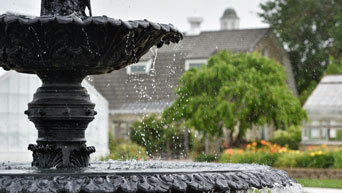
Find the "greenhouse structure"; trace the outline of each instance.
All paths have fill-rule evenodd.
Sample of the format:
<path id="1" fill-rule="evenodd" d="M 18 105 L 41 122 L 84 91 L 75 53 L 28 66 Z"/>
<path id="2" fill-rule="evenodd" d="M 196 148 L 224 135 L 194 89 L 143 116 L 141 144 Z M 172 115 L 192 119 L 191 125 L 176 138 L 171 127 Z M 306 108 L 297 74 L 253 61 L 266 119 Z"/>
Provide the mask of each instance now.
<path id="1" fill-rule="evenodd" d="M 342 75 L 330 75 L 324 77 L 313 92 L 304 105 L 304 109 L 308 112 L 308 120 L 303 124 L 302 135 L 302 147 L 313 146 L 317 146 L 325 144 L 331 147 L 338 146 L 342 146 Z"/>
<path id="2" fill-rule="evenodd" d="M 38 133 L 32 122 L 30 122 L 24 112 L 28 107 L 28 103 L 32 101 L 33 95 L 42 84 L 39 78 L 34 75 L 21 74 L 11 71 L 4 74 L 0 75 L 0 151 L 0 163 L 8 161 L 21 162 L 27 162 L 32 161 L 32 152 L 27 149 L 28 144 L 35 144 Z M 96 146 L 96 152 L 90 157 L 94 160 L 97 160 L 109 153 L 108 146 L 108 102 L 89 82 L 85 81 L 82 84 L 87 90 L 90 95 L 92 102 L 96 103 L 95 110 L 99 113 L 96 116 L 94 121 L 90 123 L 86 131 L 87 145 L 90 146 Z"/>

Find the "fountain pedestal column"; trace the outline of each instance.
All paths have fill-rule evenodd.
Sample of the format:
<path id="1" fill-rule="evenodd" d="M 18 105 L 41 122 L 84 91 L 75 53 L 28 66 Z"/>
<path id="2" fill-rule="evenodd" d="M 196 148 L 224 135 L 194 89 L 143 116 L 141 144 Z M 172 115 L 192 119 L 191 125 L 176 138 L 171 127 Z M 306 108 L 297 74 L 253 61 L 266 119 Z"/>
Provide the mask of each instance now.
<path id="1" fill-rule="evenodd" d="M 53 75 L 45 73 L 38 73 L 43 82 L 42 87 L 38 88 L 33 100 L 29 105 L 28 110 L 24 112 L 35 125 L 38 131 L 37 145 L 29 145 L 29 150 L 33 151 L 33 160 L 32 165 L 41 168 L 48 168 L 55 167 L 59 168 L 76 167 L 87 167 L 89 164 L 89 155 L 95 151 L 95 147 L 86 147 L 85 132 L 88 125 L 94 118 L 97 113 L 94 110 L 95 104 L 91 103 L 90 98 L 85 88 L 81 86 L 81 82 L 85 76 L 80 73 L 63 72 L 59 73 L 54 72 Z"/>

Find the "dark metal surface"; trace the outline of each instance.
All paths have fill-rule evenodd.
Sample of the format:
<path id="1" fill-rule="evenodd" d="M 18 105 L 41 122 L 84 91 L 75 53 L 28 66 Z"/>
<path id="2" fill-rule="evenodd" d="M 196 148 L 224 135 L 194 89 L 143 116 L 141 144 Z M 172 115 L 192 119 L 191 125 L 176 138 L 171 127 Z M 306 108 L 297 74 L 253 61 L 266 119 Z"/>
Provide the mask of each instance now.
<path id="1" fill-rule="evenodd" d="M 75 73 L 65 72 L 61 75 L 56 72 L 52 75 L 43 72 L 39 75 L 43 81 L 43 86 L 39 88 L 35 94 L 32 102 L 28 106 L 28 110 L 24 112 L 35 125 L 38 131 L 38 137 L 37 141 L 38 145 L 29 145 L 29 150 L 33 151 L 33 160 L 32 165 L 41 168 L 48 168 L 55 167 L 59 168 L 74 167 L 87 167 L 89 164 L 89 155 L 95 151 L 95 147 L 86 147 L 85 132 L 88 125 L 94 118 L 97 113 L 94 109 L 95 104 L 91 103 L 90 98 L 85 88 L 80 85 L 85 75 L 81 73 Z"/>
<path id="2" fill-rule="evenodd" d="M 110 193 L 123 192 L 127 193 L 172 192 L 217 192 L 242 190 L 246 190 L 254 188 L 258 189 L 279 187 L 282 188 L 287 188 L 298 185 L 294 180 L 290 178 L 286 172 L 265 166 L 256 165 L 232 164 L 220 164 L 169 162 L 126 162 L 114 161 L 116 162 L 96 163 L 92 164 L 92 167 L 85 170 L 41 170 L 29 169 L 19 165 L 5 165 L 0 168 L 0 191 L 6 192 L 17 190 L 13 192 L 70 192 L 74 193 L 83 192 L 106 192 Z"/>
<path id="3" fill-rule="evenodd" d="M 151 47 L 155 45 L 159 47 L 172 42 L 177 43 L 183 38 L 182 34 L 175 28 L 171 25 L 153 23 L 146 20 L 140 21 L 123 21 L 105 17 L 90 17 L 83 19 L 72 16 L 65 17 L 59 16 L 53 16 L 29 18 L 23 16 L 5 15 L 0 15 L 0 66 L 7 70 L 15 70 L 19 72 L 36 74 L 42 71 L 47 71 L 51 72 L 49 76 L 53 75 L 55 71 L 76 71 L 85 75 L 109 73 L 109 72 L 123 68 L 130 64 L 138 62 L 143 55 L 148 52 Z"/>
<path id="4" fill-rule="evenodd" d="M 42 16 L 47 15 L 59 15 L 63 16 L 74 15 L 81 17 L 85 17 L 87 16 L 85 11 L 87 7 L 89 11 L 89 16 L 91 16 L 91 9 L 90 0 L 41 0 L 41 14 Z"/>

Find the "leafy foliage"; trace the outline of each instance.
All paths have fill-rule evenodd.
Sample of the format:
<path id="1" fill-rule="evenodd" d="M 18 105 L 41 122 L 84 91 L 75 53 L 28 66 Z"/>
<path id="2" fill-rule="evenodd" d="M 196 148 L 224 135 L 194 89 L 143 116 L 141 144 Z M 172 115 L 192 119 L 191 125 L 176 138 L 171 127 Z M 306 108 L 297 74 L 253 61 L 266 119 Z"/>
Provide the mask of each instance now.
<path id="1" fill-rule="evenodd" d="M 213 154 L 207 154 L 209 155 L 203 154 L 201 154 L 199 155 L 195 158 L 196 163 L 197 162 L 214 162 L 218 161 L 218 157 L 219 158 L 217 155 Z"/>
<path id="2" fill-rule="evenodd" d="M 246 149 L 226 149 L 221 155 L 219 161 L 225 163 L 247 163 L 251 164 L 253 163 L 269 165 L 270 166 L 281 167 L 314 168 L 337 168 L 341 169 L 342 167 L 341 161 L 342 157 L 342 152 L 340 149 L 330 150 L 326 146 L 316 147 L 311 147 L 304 151 L 293 150 L 274 144 L 261 140 L 260 143 L 255 142 L 248 144 Z"/>
<path id="3" fill-rule="evenodd" d="M 274 137 L 271 141 L 273 143 L 283 146 L 289 146 L 287 147 L 291 149 L 295 149 L 295 150 L 299 148 L 299 145 L 301 141 L 301 127 L 295 126 L 291 126 L 293 127 L 290 127 L 286 130 L 280 130 L 276 131 Z"/>
<path id="4" fill-rule="evenodd" d="M 145 148 L 134 143 L 130 142 L 124 142 L 120 140 L 115 140 L 113 136 L 110 133 L 109 138 L 109 146 L 110 154 L 106 157 L 101 160 L 106 160 L 110 159 L 115 160 L 138 160 L 145 159 L 145 161 L 148 157 Z"/>
<path id="5" fill-rule="evenodd" d="M 298 125 L 305 118 L 306 114 L 302 109 L 299 100 L 293 96 L 286 83 L 286 78 L 284 67 L 274 60 L 263 57 L 255 53 L 247 54 L 234 54 L 224 51 L 216 54 L 210 58 L 207 65 L 197 69 L 191 69 L 184 73 L 180 79 L 178 88 L 176 88 L 176 93 L 177 99 L 169 108 L 164 111 L 163 118 L 168 122 L 174 122 L 185 121 L 187 127 L 194 128 L 200 132 L 220 136 L 223 128 L 229 129 L 233 131 L 238 128 L 240 138 L 244 136 L 245 132 L 254 125 L 263 126 L 266 124 L 273 124 L 277 128 L 286 128 L 292 125 Z"/>
<path id="6" fill-rule="evenodd" d="M 330 58 L 330 62 L 326 71 L 325 72 L 326 75 L 341 75 L 342 73 L 342 60 L 338 61 L 337 61 L 332 58 Z"/>
<path id="7" fill-rule="evenodd" d="M 165 122 L 155 114 L 151 114 L 140 121 L 133 123 L 133 128 L 130 135 L 132 141 L 146 148 L 146 150 L 150 156 L 173 157 L 179 157 L 183 153 L 184 149 L 184 126 L 177 124 L 165 124 Z"/>
<path id="8" fill-rule="evenodd" d="M 336 59 L 341 58 L 342 44 L 342 32 L 341 28 L 342 24 L 342 1 L 338 0 L 270 0 L 260 5 L 264 13 L 259 14 L 275 31 L 281 42 L 287 47 L 293 67 L 298 90 L 301 94 L 312 85 L 312 81 L 317 83 L 320 79 L 329 61 L 330 56 Z M 307 92 L 305 95 L 308 96 Z"/>

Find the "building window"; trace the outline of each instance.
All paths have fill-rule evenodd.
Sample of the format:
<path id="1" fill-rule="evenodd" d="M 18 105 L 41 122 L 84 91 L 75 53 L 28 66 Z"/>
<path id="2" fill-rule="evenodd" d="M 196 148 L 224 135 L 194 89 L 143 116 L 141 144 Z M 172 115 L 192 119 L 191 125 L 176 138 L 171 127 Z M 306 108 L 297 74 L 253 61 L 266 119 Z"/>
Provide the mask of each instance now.
<path id="1" fill-rule="evenodd" d="M 320 130 L 319 128 L 311 128 L 310 131 L 310 139 L 313 140 L 320 140 L 321 139 L 321 135 Z"/>
<path id="2" fill-rule="evenodd" d="M 302 137 L 303 141 L 312 141 L 331 142 L 342 142 L 342 126 L 340 121 L 334 121 L 336 120 L 328 121 L 322 121 L 314 120 L 316 121 L 311 121 L 309 125 L 305 125 L 303 128 L 303 133 Z"/>
<path id="3" fill-rule="evenodd" d="M 153 60 L 152 59 L 147 61 L 142 61 L 135 64 L 133 64 L 127 67 L 127 74 L 148 74 L 151 68 Z"/>
<path id="4" fill-rule="evenodd" d="M 268 52 L 266 48 L 264 48 L 262 52 L 262 55 L 266 57 L 268 57 Z"/>
<path id="5" fill-rule="evenodd" d="M 190 60 L 186 60 L 185 63 L 185 70 L 189 70 L 191 68 L 200 68 L 202 65 L 207 64 L 207 59 L 192 59 Z"/>

